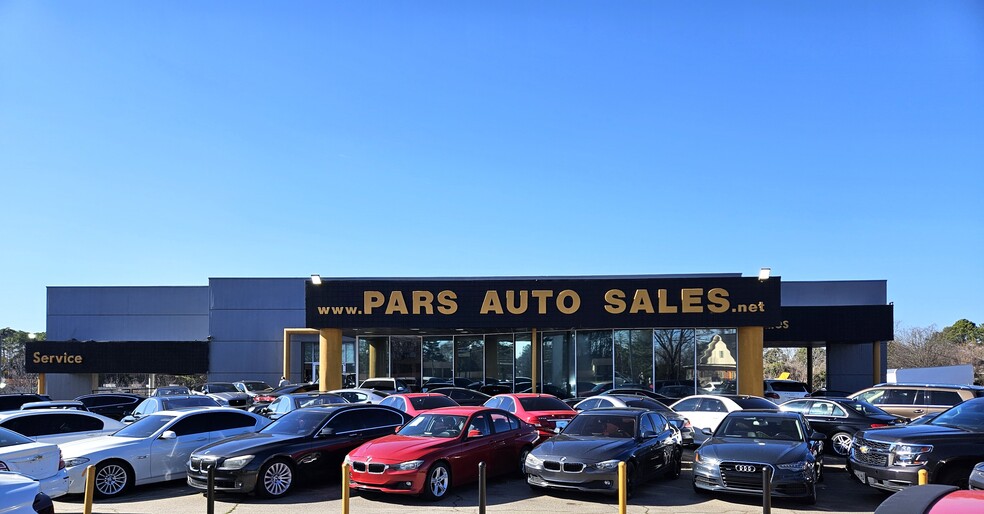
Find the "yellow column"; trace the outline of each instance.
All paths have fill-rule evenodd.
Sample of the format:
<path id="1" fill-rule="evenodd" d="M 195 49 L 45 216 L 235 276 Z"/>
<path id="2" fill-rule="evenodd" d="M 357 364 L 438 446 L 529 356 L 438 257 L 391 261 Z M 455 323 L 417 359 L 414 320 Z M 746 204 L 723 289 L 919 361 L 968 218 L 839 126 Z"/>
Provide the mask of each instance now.
<path id="1" fill-rule="evenodd" d="M 41 395 L 46 394 L 46 377 L 44 373 L 40 373 L 38 376 L 37 389 L 37 394 Z"/>
<path id="2" fill-rule="evenodd" d="M 376 378 L 376 372 L 377 352 L 376 345 L 374 341 L 370 340 L 367 344 L 368 344 L 368 363 L 367 378 Z"/>
<path id="3" fill-rule="evenodd" d="M 881 377 L 881 343 L 877 341 L 872 344 L 872 379 L 874 385 L 882 382 Z"/>
<path id="4" fill-rule="evenodd" d="M 764 328 L 760 326 L 738 327 L 738 390 L 739 394 L 762 396 L 764 392 L 763 352 L 764 340 Z"/>
<path id="5" fill-rule="evenodd" d="M 319 391 L 324 392 L 342 388 L 342 329 L 320 329 L 319 334 Z"/>
<path id="6" fill-rule="evenodd" d="M 539 361 L 538 353 L 539 354 L 537 339 L 537 332 L 535 328 L 533 328 L 531 338 L 531 349 L 532 367 L 531 378 L 532 382 L 531 387 L 531 392 L 536 393 L 538 388 L 537 385 L 538 381 Z"/>

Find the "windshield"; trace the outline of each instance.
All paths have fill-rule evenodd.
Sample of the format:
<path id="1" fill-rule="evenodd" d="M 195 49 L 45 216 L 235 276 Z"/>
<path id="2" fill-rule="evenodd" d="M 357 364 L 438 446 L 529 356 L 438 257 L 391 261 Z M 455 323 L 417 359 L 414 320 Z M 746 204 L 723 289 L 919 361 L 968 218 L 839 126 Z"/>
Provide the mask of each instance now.
<path id="1" fill-rule="evenodd" d="M 572 411 L 573 409 L 562 401 L 555 397 L 549 396 L 542 396 L 538 397 L 522 397 L 518 399 L 525 411 L 554 411 L 558 410 L 565 411 Z"/>
<path id="2" fill-rule="evenodd" d="M 566 435 L 600 437 L 631 438 L 636 436 L 636 417 L 613 414 L 591 414 L 583 412 L 573 419 L 562 432 Z"/>
<path id="3" fill-rule="evenodd" d="M 161 400 L 162 410 L 168 410 L 187 407 L 208 406 L 220 406 L 215 399 L 205 396 L 190 396 L 192 397 L 178 398 L 165 398 Z"/>
<path id="4" fill-rule="evenodd" d="M 178 416 L 170 415 L 151 414 L 143 417 L 129 425 L 119 430 L 111 435 L 121 437 L 145 438 L 151 436 Z"/>
<path id="5" fill-rule="evenodd" d="M 753 397 L 736 397 L 731 399 L 743 410 L 752 409 L 763 409 L 774 410 L 778 408 L 776 404 L 763 398 Z"/>
<path id="6" fill-rule="evenodd" d="M 269 390 L 273 388 L 264 382 L 260 381 L 254 382 L 243 382 L 244 387 L 249 391 L 254 391 Z"/>
<path id="7" fill-rule="evenodd" d="M 349 402 L 342 397 L 334 394 L 326 394 L 313 397 L 301 397 L 295 399 L 295 404 L 297 408 L 301 408 L 319 405 L 330 404 L 347 403 Z"/>
<path id="8" fill-rule="evenodd" d="M 930 420 L 928 424 L 952 427 L 979 432 L 984 430 L 984 399 L 978 399 L 964 402 L 940 414 L 934 419 Z"/>
<path id="9" fill-rule="evenodd" d="M 260 432 L 270 434 L 294 436 L 300 436 L 313 435 L 316 430 L 320 429 L 327 417 L 330 415 L 331 411 L 320 409 L 301 409 L 292 411 L 263 428 Z"/>
<path id="10" fill-rule="evenodd" d="M 409 436 L 448 438 L 457 437 L 461 432 L 467 418 L 464 416 L 440 414 L 420 414 L 412 420 L 398 432 L 400 435 Z"/>
<path id="11" fill-rule="evenodd" d="M 727 437 L 782 440 L 791 441 L 804 441 L 804 434 L 801 426 L 796 419 L 773 416 L 743 415 L 729 415 L 721 423 L 715 432 L 715 437 Z"/>

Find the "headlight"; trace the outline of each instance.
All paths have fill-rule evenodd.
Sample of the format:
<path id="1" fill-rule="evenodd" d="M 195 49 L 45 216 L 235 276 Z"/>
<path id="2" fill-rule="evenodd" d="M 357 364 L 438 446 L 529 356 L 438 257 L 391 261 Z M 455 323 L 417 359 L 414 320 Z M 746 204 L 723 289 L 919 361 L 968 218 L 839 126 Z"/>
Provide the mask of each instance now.
<path id="1" fill-rule="evenodd" d="M 618 460 L 608 460 L 600 462 L 593 465 L 594 469 L 605 470 L 617 469 L 620 461 Z"/>
<path id="2" fill-rule="evenodd" d="M 803 460 L 804 461 L 789 462 L 791 463 L 776 464 L 779 469 L 791 471 L 804 471 L 812 467 L 811 463 L 807 461 Z"/>
<path id="3" fill-rule="evenodd" d="M 423 464 L 424 460 L 414 460 L 392 465 L 393 469 L 404 471 L 409 470 L 415 470 L 419 468 Z"/>
<path id="4" fill-rule="evenodd" d="M 72 467 L 88 463 L 90 459 L 82 457 L 72 458 L 64 460 L 66 467 Z"/>
<path id="5" fill-rule="evenodd" d="M 536 468 L 542 467 L 543 463 L 543 460 L 537 457 L 531 453 L 526 456 L 525 465 L 529 467 Z"/>
<path id="6" fill-rule="evenodd" d="M 933 451 L 933 445 L 922 445 L 894 444 L 891 451 L 894 455 L 893 463 L 902 466 L 917 466 L 925 464 L 924 455 Z"/>
<path id="7" fill-rule="evenodd" d="M 255 457 L 252 455 L 246 455 L 237 457 L 225 459 L 222 464 L 215 469 L 222 470 L 237 470 L 242 468 L 250 462 Z"/>
<path id="8" fill-rule="evenodd" d="M 353 461 L 352 460 L 350 456 L 351 455 L 346 455 L 343 460 L 343 464 L 347 464 L 347 465 L 351 466 Z"/>
<path id="9" fill-rule="evenodd" d="M 720 464 L 720 460 L 702 455 L 699 451 L 694 453 L 694 462 L 704 466 L 715 466 Z"/>

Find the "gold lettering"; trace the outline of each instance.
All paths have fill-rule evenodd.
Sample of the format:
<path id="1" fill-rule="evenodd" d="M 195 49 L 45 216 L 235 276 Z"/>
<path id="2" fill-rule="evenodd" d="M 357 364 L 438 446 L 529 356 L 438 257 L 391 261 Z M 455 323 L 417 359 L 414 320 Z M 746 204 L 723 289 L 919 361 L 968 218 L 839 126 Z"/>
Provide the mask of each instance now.
<path id="1" fill-rule="evenodd" d="M 385 296 L 379 291 L 364 291 L 364 303 L 363 312 L 367 315 L 371 314 L 374 308 L 383 306 L 385 302 Z"/>
<path id="2" fill-rule="evenodd" d="M 765 312 L 765 308 L 764 301 L 759 301 L 758 303 L 759 311 L 761 312 Z"/>
<path id="3" fill-rule="evenodd" d="M 684 313 L 698 313 L 703 312 L 703 307 L 701 303 L 703 292 L 703 288 L 683 288 L 681 291 L 681 311 Z"/>
<path id="4" fill-rule="evenodd" d="M 33 357 L 33 363 L 35 363 L 36 364 L 41 362 L 40 357 L 40 352 L 34 352 Z"/>
<path id="5" fill-rule="evenodd" d="M 748 311 L 751 312 L 757 312 L 758 310 L 758 304 L 754 304 L 754 303 L 748 305 Z"/>
<path id="6" fill-rule="evenodd" d="M 616 289 L 611 289 L 606 292 L 604 297 L 606 302 L 605 309 L 608 312 L 612 314 L 620 314 L 624 312 L 627 304 L 624 302 L 625 294 L 622 290 Z"/>
<path id="7" fill-rule="evenodd" d="M 730 308 L 730 303 L 728 299 L 729 293 L 728 291 L 722 288 L 713 288 L 709 290 L 707 295 L 709 303 L 707 307 L 710 312 L 717 313 L 727 312 Z"/>
<path id="8" fill-rule="evenodd" d="M 452 291 L 448 290 L 439 291 L 437 298 L 438 304 L 440 305 L 437 309 L 441 314 L 450 315 L 456 313 L 458 307 L 456 301 L 457 295 Z"/>
<path id="9" fill-rule="evenodd" d="M 560 312 L 564 314 L 573 314 L 580 308 L 580 299 L 578 294 L 572 290 L 562 290 L 557 297 L 557 307 Z M 570 306 L 567 306 L 565 300 L 570 299 Z"/>
<path id="10" fill-rule="evenodd" d="M 531 295 L 538 300 L 538 314 L 547 314 L 547 299 L 551 298 L 554 294 L 552 290 L 532 290 Z"/>
<path id="11" fill-rule="evenodd" d="M 388 315 L 397 312 L 401 314 L 408 314 L 408 309 L 403 295 L 401 291 L 392 291 L 385 312 Z"/>
<path id="12" fill-rule="evenodd" d="M 667 289 L 658 289 L 659 307 L 659 314 L 670 313 L 676 313 L 678 309 L 677 306 L 669 305 L 667 303 Z"/>
<path id="13" fill-rule="evenodd" d="M 645 312 L 651 314 L 655 312 L 649 293 L 647 289 L 637 289 L 634 294 L 632 304 L 629 310 L 630 315 L 640 312 Z M 660 290 L 661 294 L 665 290 Z"/>
<path id="14" fill-rule="evenodd" d="M 428 291 L 412 291 L 413 307 L 413 314 L 425 314 L 429 315 L 433 314 L 433 307 L 434 295 Z"/>
<path id="15" fill-rule="evenodd" d="M 503 314 L 503 308 L 497 291 L 493 290 L 488 290 L 486 293 L 480 310 L 480 314 L 489 314 L 487 313 Z"/>
<path id="16" fill-rule="evenodd" d="M 525 290 L 519 291 L 519 304 L 516 303 L 516 291 L 510 290 L 506 290 L 506 309 L 512 314 L 520 314 L 525 313 L 528 308 L 528 291 Z"/>

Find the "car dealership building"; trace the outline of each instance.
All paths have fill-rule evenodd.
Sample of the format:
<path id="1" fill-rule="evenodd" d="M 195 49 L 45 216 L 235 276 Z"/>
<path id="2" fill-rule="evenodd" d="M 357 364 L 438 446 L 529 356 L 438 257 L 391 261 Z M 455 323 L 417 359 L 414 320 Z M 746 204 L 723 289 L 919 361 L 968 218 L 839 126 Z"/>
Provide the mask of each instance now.
<path id="1" fill-rule="evenodd" d="M 318 380 L 326 391 L 371 377 L 394 376 L 419 385 L 430 379 L 457 380 L 577 396 L 606 382 L 683 395 L 699 388 L 762 395 L 764 347 L 826 347 L 828 389 L 854 391 L 885 379 L 886 343 L 893 338 L 893 312 L 883 280 L 794 282 L 724 273 L 720 274 L 617 276 L 416 278 L 210 278 L 207 286 L 49 287 L 47 291 L 47 340 L 28 343 L 26 370 L 43 374 L 38 385 L 54 398 L 67 398 L 102 389 L 109 375 L 124 373 L 180 375 L 206 373 L 211 381 L 261 379 L 274 384 L 285 374 L 292 382 Z"/>

